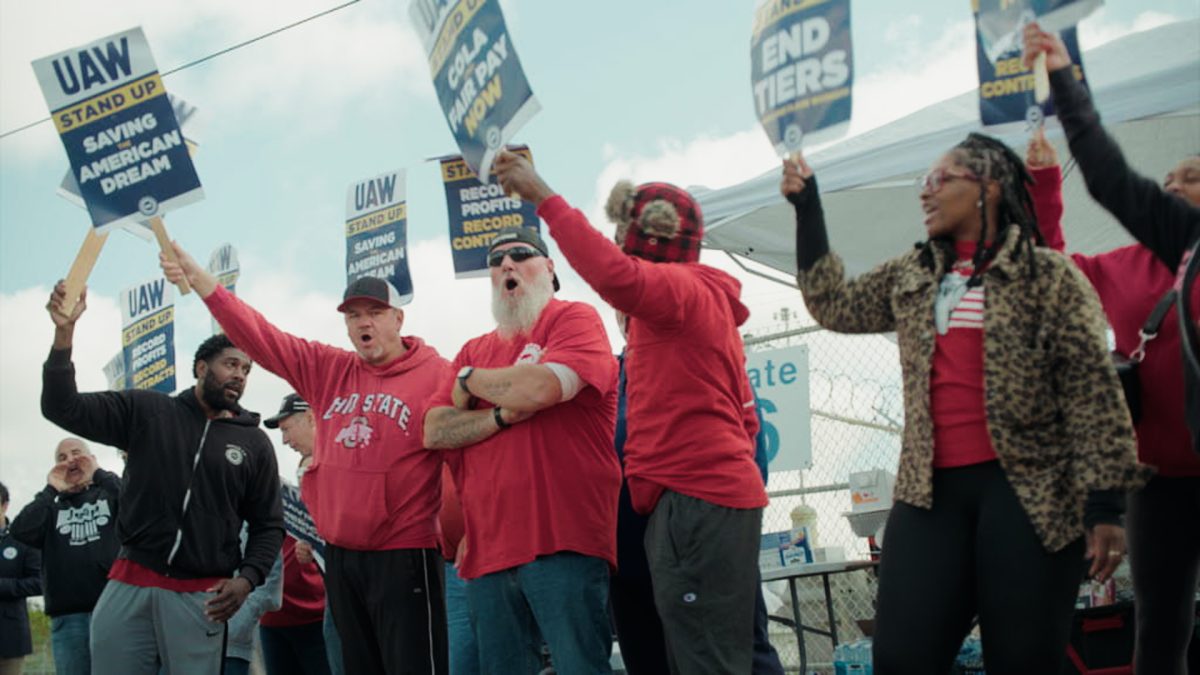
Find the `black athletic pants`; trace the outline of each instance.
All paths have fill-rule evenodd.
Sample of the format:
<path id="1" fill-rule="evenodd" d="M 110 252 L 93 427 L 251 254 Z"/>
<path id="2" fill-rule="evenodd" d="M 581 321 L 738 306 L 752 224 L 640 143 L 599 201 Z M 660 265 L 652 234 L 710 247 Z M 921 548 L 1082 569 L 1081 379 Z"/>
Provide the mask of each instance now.
<path id="1" fill-rule="evenodd" d="M 341 642 L 345 673 L 358 675 L 446 675 L 448 668 L 447 628 L 444 595 L 444 561 L 437 549 L 402 549 L 382 551 L 357 551 L 326 544 L 327 572 L 325 578 L 327 597 Z"/>
<path id="2" fill-rule="evenodd" d="M 1200 477 L 1158 477 L 1153 478 L 1141 491 L 1130 493 L 1128 502 L 1127 535 L 1135 595 L 1137 638 L 1135 654 L 1136 672 L 1169 675 L 1184 675 L 1187 671 L 1186 656 L 1195 618 L 1195 599 L 1200 568 Z"/>
<path id="3" fill-rule="evenodd" d="M 875 674 L 947 674 L 975 616 L 979 616 L 987 675 L 1056 673 L 1063 661 L 1074 604 L 1085 569 L 1083 537 L 1057 552 L 1049 553 L 1044 548 L 997 461 L 964 467 L 933 471 L 933 508 L 928 510 L 897 502 L 889 515 L 880 562 L 880 576 L 873 660 Z"/>

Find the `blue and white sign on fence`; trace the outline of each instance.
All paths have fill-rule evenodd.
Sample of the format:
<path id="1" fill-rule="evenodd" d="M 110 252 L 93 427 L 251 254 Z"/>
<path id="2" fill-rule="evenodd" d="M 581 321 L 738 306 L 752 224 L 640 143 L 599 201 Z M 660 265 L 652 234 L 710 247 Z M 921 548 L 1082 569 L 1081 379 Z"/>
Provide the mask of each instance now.
<path id="1" fill-rule="evenodd" d="M 763 0 L 756 9 L 751 44 L 751 79 L 756 113 L 777 153 L 783 157 L 800 150 L 802 146 L 838 137 L 848 129 L 852 106 L 853 64 L 849 0 Z"/>
<path id="2" fill-rule="evenodd" d="M 435 90 L 443 112 L 465 161 L 484 183 L 490 182 L 490 169 L 495 155 L 540 108 L 531 90 L 505 24 L 498 0 L 414 0 L 410 6 L 410 14 L 426 48 Z"/>
<path id="3" fill-rule="evenodd" d="M 122 344 L 127 388 L 150 389 L 166 393 L 174 393 L 176 386 L 174 332 L 174 288 L 164 279 L 160 278 L 125 289 L 121 292 Z"/>
<path id="4" fill-rule="evenodd" d="M 367 276 L 387 279 L 395 286 L 404 304 L 412 300 L 413 288 L 408 264 L 406 240 L 407 226 L 407 207 L 405 199 L 405 171 L 399 170 L 355 183 L 347 191 L 345 235 L 346 239 L 346 284 Z"/>
<path id="5" fill-rule="evenodd" d="M 202 198 L 202 190 L 181 131 L 142 30 L 135 28 L 34 61 L 33 67 L 95 228 L 160 216 L 166 212 Z"/>
<path id="6" fill-rule="evenodd" d="M 754 389 L 763 415 L 769 472 L 811 469 L 812 461 L 808 349 L 802 345 L 765 351 L 747 353 L 747 369 L 751 385 Z"/>
<path id="7" fill-rule="evenodd" d="M 540 220 L 537 215 L 535 204 L 504 193 L 498 183 L 482 184 L 461 156 L 441 159 L 441 168 L 446 195 L 451 249 L 456 279 L 488 276 L 487 252 L 491 242 L 497 232 L 504 227 L 530 227 L 540 232 Z M 527 146 L 509 148 L 532 162 L 532 156 Z"/>

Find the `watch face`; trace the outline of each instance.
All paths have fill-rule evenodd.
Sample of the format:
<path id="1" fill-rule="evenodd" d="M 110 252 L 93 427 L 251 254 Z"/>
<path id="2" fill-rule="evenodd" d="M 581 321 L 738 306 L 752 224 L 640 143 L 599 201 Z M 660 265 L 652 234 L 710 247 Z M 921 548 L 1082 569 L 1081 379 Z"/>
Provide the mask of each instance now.
<path id="1" fill-rule="evenodd" d="M 473 366 L 463 366 L 458 373 L 458 378 L 464 378 L 468 377 L 473 370 Z"/>

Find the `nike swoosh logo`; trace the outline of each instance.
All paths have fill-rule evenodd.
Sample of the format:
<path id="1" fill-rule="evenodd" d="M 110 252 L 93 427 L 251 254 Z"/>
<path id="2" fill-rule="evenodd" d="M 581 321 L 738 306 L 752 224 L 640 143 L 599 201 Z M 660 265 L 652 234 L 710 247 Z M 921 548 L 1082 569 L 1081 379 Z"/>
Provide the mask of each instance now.
<path id="1" fill-rule="evenodd" d="M 215 631 L 207 631 L 205 632 L 207 637 L 213 637 L 221 634 L 223 630 L 219 629 Z"/>

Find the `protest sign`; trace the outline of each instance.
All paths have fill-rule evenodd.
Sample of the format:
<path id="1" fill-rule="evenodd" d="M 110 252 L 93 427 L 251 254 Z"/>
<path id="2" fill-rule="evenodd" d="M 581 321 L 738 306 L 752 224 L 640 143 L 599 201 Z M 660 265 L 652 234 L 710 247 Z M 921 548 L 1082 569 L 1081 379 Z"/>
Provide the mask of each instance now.
<path id="1" fill-rule="evenodd" d="M 103 369 L 107 381 L 108 389 L 112 391 L 120 391 L 126 389 L 126 366 L 124 349 L 112 357 L 105 365 Z"/>
<path id="2" fill-rule="evenodd" d="M 174 94 L 168 93 L 167 95 L 181 130 L 184 134 L 184 141 L 188 148 L 189 154 L 194 156 L 198 146 L 194 136 L 189 127 L 189 122 L 196 112 L 196 108 Z M 81 208 L 88 208 L 80 192 L 79 184 L 75 177 L 72 169 L 68 169 L 65 173 L 57 190 L 58 194 L 69 202 Z M 147 241 L 152 240 L 153 236 L 149 223 L 142 221 L 131 223 L 127 221 L 123 221 L 118 224 L 123 229 Z"/>
<path id="3" fill-rule="evenodd" d="M 286 532 L 297 540 L 307 542 L 312 546 L 314 558 L 323 574 L 325 570 L 324 548 L 326 543 L 320 538 L 311 516 L 301 498 L 299 488 L 280 480 L 280 494 L 283 507 L 284 523 Z"/>
<path id="4" fill-rule="evenodd" d="M 466 162 L 484 183 L 490 182 L 490 169 L 495 155 L 540 108 L 532 93 L 507 30 L 498 0 L 414 0 L 410 6 L 410 14 L 426 49 L 436 94 L 456 142 Z"/>
<path id="5" fill-rule="evenodd" d="M 1022 49 L 1024 27 L 1030 22 L 1036 20 L 1042 29 L 1049 32 L 1060 32 L 1075 25 L 1103 4 L 1102 0 L 972 0 L 972 8 L 976 16 L 977 40 L 988 60 L 994 64 L 1004 55 Z M 1033 66 L 1034 101 L 1040 103 L 1049 99 L 1049 83 L 1045 62 L 1045 53 L 1036 56 Z"/>
<path id="6" fill-rule="evenodd" d="M 33 67 L 95 227 L 107 227 L 125 220 L 135 221 L 156 216 L 202 198 L 202 190 L 173 111 L 142 30 L 135 28 L 34 61 Z"/>
<path id="7" fill-rule="evenodd" d="M 150 389 L 166 393 L 174 393 L 176 386 L 174 332 L 174 306 L 173 289 L 165 279 L 160 278 L 124 289 L 120 296 L 122 319 L 122 344 L 127 386 L 134 389 Z"/>
<path id="8" fill-rule="evenodd" d="M 347 192 L 345 233 L 346 239 L 346 274 L 347 286 L 355 280 L 366 276 L 388 279 L 398 291 L 402 304 L 412 300 L 413 290 L 406 251 L 407 206 L 405 200 L 405 171 L 400 170 L 371 178 L 351 185 Z"/>
<path id="9" fill-rule="evenodd" d="M 988 59 L 984 46 L 984 42 L 977 27 L 977 59 L 979 78 L 979 98 L 980 118 L 983 125 L 990 127 L 1014 123 L 1023 124 L 1032 129 L 1040 127 L 1045 119 L 1055 114 L 1052 101 L 1047 99 L 1039 103 L 1036 99 L 1035 86 L 1035 72 L 1023 65 L 1021 48 L 1019 44 L 1009 51 L 999 55 L 995 62 Z M 1086 86 L 1076 28 L 1069 28 L 1060 33 L 1073 63 L 1072 67 L 1075 77 Z"/>
<path id="10" fill-rule="evenodd" d="M 802 345 L 771 350 L 746 353 L 747 372 L 763 417 L 769 471 L 804 470 L 812 468 L 811 423 L 808 354 L 807 347 Z"/>
<path id="11" fill-rule="evenodd" d="M 483 185 L 461 156 L 441 158 L 441 169 L 446 195 L 451 249 L 456 278 L 488 276 L 487 251 L 498 229 L 514 226 L 530 227 L 540 232 L 540 223 L 534 203 L 506 195 L 498 183 Z M 511 151 L 524 157 L 532 162 L 532 155 L 527 146 L 513 147 Z"/>
<path id="12" fill-rule="evenodd" d="M 240 268 L 236 250 L 230 243 L 225 243 L 214 250 L 210 256 L 207 271 L 215 276 L 219 285 L 223 286 L 232 294 L 236 292 L 236 283 L 240 275 Z M 224 332 L 214 317 L 212 323 L 214 334 Z"/>
<path id="13" fill-rule="evenodd" d="M 751 44 L 751 80 L 756 113 L 770 141 L 781 156 L 789 155 L 808 145 L 842 135 L 848 128 L 852 106 L 853 64 L 849 0 L 763 0 L 756 9 Z"/>

